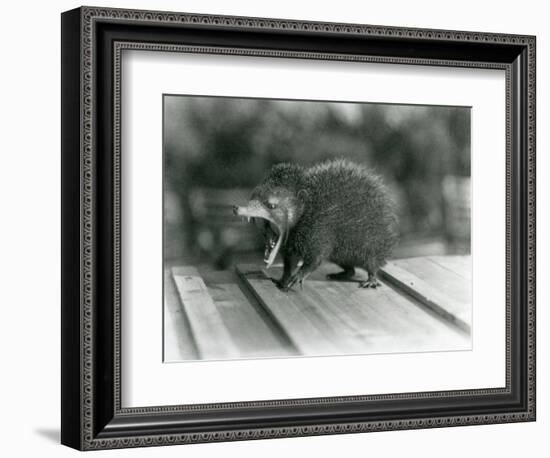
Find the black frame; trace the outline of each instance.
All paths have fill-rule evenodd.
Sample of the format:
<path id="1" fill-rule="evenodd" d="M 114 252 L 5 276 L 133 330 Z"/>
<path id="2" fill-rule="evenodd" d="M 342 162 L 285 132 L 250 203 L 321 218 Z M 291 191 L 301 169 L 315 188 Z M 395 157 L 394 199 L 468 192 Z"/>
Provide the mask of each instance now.
<path id="1" fill-rule="evenodd" d="M 82 7 L 62 14 L 62 442 L 80 450 L 388 430 L 535 420 L 535 37 L 525 36 L 280 20 Z M 507 125 L 507 245 L 506 249 L 507 317 L 507 382 L 505 388 L 444 392 L 288 400 L 125 409 L 120 406 L 120 188 L 119 135 L 120 56 L 123 49 L 141 49 L 332 60 L 350 60 L 502 69 L 506 71 Z"/>

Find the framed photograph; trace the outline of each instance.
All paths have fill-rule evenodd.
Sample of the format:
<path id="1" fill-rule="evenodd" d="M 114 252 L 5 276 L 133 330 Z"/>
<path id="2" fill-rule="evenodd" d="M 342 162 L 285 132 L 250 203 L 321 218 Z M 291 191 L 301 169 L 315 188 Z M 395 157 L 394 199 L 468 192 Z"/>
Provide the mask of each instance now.
<path id="1" fill-rule="evenodd" d="M 535 421 L 535 37 L 515 35 L 82 7 L 62 14 L 62 444 L 84 450 L 498 423 Z"/>

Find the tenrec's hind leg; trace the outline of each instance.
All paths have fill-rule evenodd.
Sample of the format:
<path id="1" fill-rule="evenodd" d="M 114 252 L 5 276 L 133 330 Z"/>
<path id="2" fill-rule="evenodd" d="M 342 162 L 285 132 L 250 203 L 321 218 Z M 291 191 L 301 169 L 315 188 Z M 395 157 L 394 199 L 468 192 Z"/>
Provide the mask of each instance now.
<path id="1" fill-rule="evenodd" d="M 377 277 L 377 273 L 380 265 L 376 260 L 371 258 L 371 260 L 367 261 L 365 268 L 368 274 L 368 279 L 360 283 L 359 287 L 364 288 L 376 288 L 381 285 Z"/>
<path id="2" fill-rule="evenodd" d="M 380 281 L 377 278 L 376 274 L 374 274 L 370 272 L 368 272 L 368 280 L 364 281 L 359 284 L 359 287 L 364 288 L 376 288 L 381 285 Z"/>

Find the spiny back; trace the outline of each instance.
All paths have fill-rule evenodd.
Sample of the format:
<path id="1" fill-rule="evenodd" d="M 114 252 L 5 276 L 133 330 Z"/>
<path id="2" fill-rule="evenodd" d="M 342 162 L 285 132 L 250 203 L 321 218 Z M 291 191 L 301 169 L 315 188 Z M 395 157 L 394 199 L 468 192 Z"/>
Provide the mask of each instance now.
<path id="1" fill-rule="evenodd" d="M 380 178 L 365 167 L 345 160 L 333 160 L 318 165 L 306 170 L 304 178 L 308 195 L 308 201 L 301 219 L 298 224 L 299 239 L 308 238 L 304 234 L 315 234 L 315 237 L 322 237 L 324 243 L 332 243 L 331 258 L 334 262 L 349 263 L 363 267 L 367 258 L 377 265 L 382 265 L 397 241 L 397 221 L 390 196 Z"/>
<path id="2" fill-rule="evenodd" d="M 306 170 L 305 175 L 305 181 L 308 191 L 313 202 L 326 206 L 331 203 L 341 205 L 343 209 L 359 206 L 366 204 L 381 205 L 385 206 L 390 203 L 385 187 L 379 177 L 371 172 L 363 166 L 342 159 L 323 162 Z"/>

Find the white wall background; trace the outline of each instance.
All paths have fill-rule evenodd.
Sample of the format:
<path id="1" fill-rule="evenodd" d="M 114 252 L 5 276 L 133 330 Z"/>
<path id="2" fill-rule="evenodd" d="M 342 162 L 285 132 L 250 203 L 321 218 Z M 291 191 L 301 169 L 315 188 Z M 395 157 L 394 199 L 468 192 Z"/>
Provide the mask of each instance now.
<path id="1" fill-rule="evenodd" d="M 60 252 L 60 12 L 78 6 L 79 2 L 65 0 L 54 2 L 11 2 L 2 6 L 0 92 L 0 355 L 0 429 L 2 437 L 0 452 L 3 456 L 69 456 L 77 453 L 59 445 Z M 326 2 L 285 0 L 262 2 L 247 0 L 158 0 L 98 1 L 94 4 L 103 6 L 301 19 L 526 34 L 537 34 L 538 42 L 538 280 L 538 422 L 534 423 L 289 439 L 104 452 L 111 456 L 180 456 L 203 457 L 220 456 L 296 456 L 300 454 L 323 456 L 366 454 L 373 456 L 430 456 L 463 457 L 489 453 L 493 456 L 506 457 L 525 455 L 542 456 L 550 424 L 550 397 L 544 388 L 549 382 L 548 356 L 550 341 L 545 330 L 550 324 L 547 304 L 550 300 L 550 289 L 545 279 L 550 273 L 549 243 L 545 237 L 550 231 L 549 204 L 550 180 L 543 179 L 550 171 L 548 131 L 544 129 L 550 121 L 550 97 L 546 81 L 550 80 L 549 55 L 550 35 L 544 3 L 536 0 L 483 2 L 472 0 L 449 2 L 421 0 L 409 1 L 363 2 L 344 0 Z"/>

